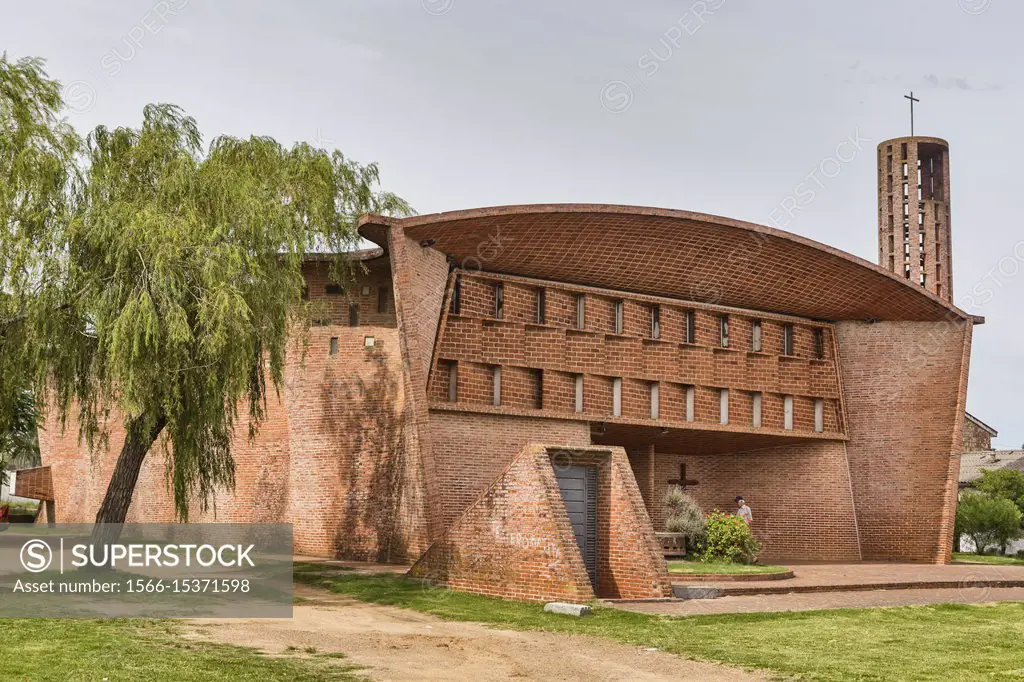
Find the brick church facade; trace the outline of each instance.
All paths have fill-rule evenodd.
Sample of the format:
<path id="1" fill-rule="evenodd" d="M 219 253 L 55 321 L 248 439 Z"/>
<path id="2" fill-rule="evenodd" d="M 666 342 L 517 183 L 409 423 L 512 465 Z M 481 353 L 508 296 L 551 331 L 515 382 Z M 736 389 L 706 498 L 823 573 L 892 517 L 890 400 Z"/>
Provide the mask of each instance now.
<path id="1" fill-rule="evenodd" d="M 671 481 L 682 482 L 704 509 L 731 509 L 738 493 L 752 505 L 766 561 L 950 560 L 973 325 L 983 322 L 949 303 L 951 283 L 938 293 L 917 281 L 794 234 L 720 217 L 672 210 L 602 205 L 536 205 L 470 210 L 400 219 L 364 216 L 359 231 L 380 248 L 359 254 L 366 271 L 344 291 L 329 283 L 324 265 L 311 261 L 306 268 L 309 296 L 325 301 L 325 316 L 311 328 L 305 362 L 293 353 L 280 401 L 271 395 L 267 421 L 254 443 L 240 437 L 234 447 L 238 481 L 199 521 L 292 522 L 297 554 L 409 563 L 412 575 L 483 593 L 525 599 L 650 598 L 671 594 L 656 531 L 664 529 L 663 497 Z M 115 430 L 107 453 L 82 453 L 74 433 L 50 428 L 41 433 L 43 463 L 50 470 L 57 521 L 92 521 L 121 445 Z M 173 506 L 159 455 L 146 460 L 129 514 L 130 521 L 172 521 Z"/>

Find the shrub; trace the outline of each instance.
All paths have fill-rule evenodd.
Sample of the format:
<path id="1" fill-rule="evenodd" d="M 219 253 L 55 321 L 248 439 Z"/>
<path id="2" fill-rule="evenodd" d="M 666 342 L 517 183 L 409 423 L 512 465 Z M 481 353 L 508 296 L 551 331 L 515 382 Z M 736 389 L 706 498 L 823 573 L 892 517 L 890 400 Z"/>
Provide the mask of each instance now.
<path id="1" fill-rule="evenodd" d="M 692 551 L 696 549 L 704 536 L 706 522 L 703 512 L 694 499 L 677 486 L 670 486 L 665 496 L 666 522 L 666 528 L 667 532 L 683 534 L 687 551 Z"/>
<path id="2" fill-rule="evenodd" d="M 957 535 L 967 535 L 974 542 L 976 554 L 983 554 L 987 547 L 994 544 L 1002 548 L 1011 541 L 1021 536 L 1021 512 L 1011 500 L 973 491 L 967 491 L 960 498 L 957 509 L 955 531 Z"/>
<path id="3" fill-rule="evenodd" d="M 760 543 L 754 538 L 749 526 L 741 517 L 716 510 L 707 518 L 704 538 L 699 553 L 699 558 L 703 561 L 730 561 L 735 563 L 750 564 L 755 563 L 761 548 Z"/>

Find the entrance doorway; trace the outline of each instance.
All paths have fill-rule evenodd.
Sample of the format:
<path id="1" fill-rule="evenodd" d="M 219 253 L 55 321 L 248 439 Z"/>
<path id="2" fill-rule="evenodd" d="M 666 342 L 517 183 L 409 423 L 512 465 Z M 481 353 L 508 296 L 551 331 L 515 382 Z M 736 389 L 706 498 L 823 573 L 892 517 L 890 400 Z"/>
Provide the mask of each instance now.
<path id="1" fill-rule="evenodd" d="M 574 534 L 582 555 L 584 563 L 592 585 L 596 590 L 597 582 L 597 514 L 596 497 L 598 468 L 594 466 L 573 465 L 562 468 L 556 467 L 556 477 Z"/>

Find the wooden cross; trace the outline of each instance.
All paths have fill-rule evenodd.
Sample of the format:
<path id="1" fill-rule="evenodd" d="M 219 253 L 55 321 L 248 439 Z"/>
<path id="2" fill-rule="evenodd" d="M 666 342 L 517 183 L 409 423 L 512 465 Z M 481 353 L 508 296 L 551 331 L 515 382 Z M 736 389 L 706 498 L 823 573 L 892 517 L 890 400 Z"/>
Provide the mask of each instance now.
<path id="1" fill-rule="evenodd" d="M 913 91 L 911 91 L 909 95 L 905 95 L 904 98 L 910 100 L 911 124 L 911 137 L 915 136 L 914 135 L 914 102 L 920 102 L 920 100 L 914 97 Z"/>
<path id="2" fill-rule="evenodd" d="M 689 486 L 696 486 L 699 482 L 696 480 L 691 480 L 687 479 L 686 470 L 686 464 L 680 464 L 680 475 L 678 479 L 673 479 L 668 481 L 668 485 L 678 485 L 683 491 Z"/>

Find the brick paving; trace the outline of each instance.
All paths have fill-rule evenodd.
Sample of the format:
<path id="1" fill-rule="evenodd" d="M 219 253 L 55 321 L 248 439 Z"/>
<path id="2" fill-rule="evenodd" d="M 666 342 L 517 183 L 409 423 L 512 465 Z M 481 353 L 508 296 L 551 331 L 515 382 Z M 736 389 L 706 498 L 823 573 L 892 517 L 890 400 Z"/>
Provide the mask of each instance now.
<path id="1" fill-rule="evenodd" d="M 953 564 L 943 565 L 923 564 L 865 563 L 851 564 L 810 564 L 790 566 L 795 575 L 792 579 L 737 582 L 706 582 L 680 581 L 676 584 L 688 587 L 712 587 L 720 589 L 723 595 L 735 596 L 759 594 L 772 594 L 905 589 L 968 589 L 974 586 L 1024 588 L 1024 566 L 1001 566 L 978 564 Z"/>
<path id="2" fill-rule="evenodd" d="M 1002 601 L 1024 601 L 1024 588 L 1003 588 L 971 587 L 956 589 L 932 589 L 886 590 L 739 596 L 730 596 L 713 599 L 700 599 L 639 603 L 617 603 L 612 605 L 625 610 L 642 613 L 681 616 L 740 613 L 802 611 L 826 609 L 886 607 L 937 604 L 972 604 Z"/>

